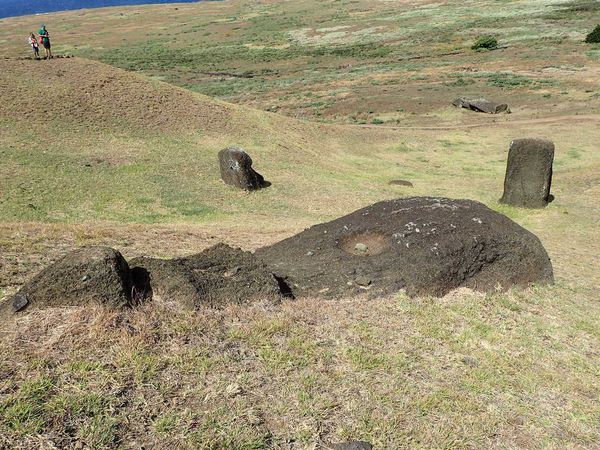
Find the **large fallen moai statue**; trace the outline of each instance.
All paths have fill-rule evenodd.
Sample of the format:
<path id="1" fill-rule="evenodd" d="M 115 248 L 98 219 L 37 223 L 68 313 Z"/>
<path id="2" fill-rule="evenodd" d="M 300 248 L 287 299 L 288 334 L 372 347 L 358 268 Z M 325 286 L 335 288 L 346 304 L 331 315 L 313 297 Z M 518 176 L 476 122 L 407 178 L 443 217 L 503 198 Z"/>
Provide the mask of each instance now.
<path id="1" fill-rule="evenodd" d="M 552 175 L 552 167 L 555 147 L 551 141 L 539 139 L 518 139 L 511 142 L 508 156 L 503 195 L 499 202 L 514 206 L 530 208 L 544 208 L 551 200 L 550 192 Z"/>
<path id="2" fill-rule="evenodd" d="M 250 191 L 260 189 L 269 186 L 269 183 L 265 181 L 263 177 L 252 168 L 252 159 L 243 149 L 235 147 L 229 147 L 220 151 L 218 155 L 221 177 L 226 184 L 242 189 Z"/>
<path id="3" fill-rule="evenodd" d="M 552 264 L 541 242 L 537 237 L 508 218 L 475 201 L 428 197 L 414 197 L 379 202 L 327 223 L 316 225 L 294 236 L 252 253 L 220 244 L 188 257 L 166 260 L 143 257 L 133 259 L 128 264 L 118 251 L 105 247 L 86 247 L 70 253 L 38 274 L 8 301 L 0 302 L 0 319 L 17 316 L 29 310 L 100 303 L 107 306 L 121 308 L 144 302 L 173 303 L 190 310 L 256 302 L 276 303 L 287 297 L 341 298 L 364 292 L 373 297 L 392 294 L 404 289 L 410 296 L 426 295 L 441 296 L 461 286 L 485 292 L 533 284 L 553 283 Z"/>

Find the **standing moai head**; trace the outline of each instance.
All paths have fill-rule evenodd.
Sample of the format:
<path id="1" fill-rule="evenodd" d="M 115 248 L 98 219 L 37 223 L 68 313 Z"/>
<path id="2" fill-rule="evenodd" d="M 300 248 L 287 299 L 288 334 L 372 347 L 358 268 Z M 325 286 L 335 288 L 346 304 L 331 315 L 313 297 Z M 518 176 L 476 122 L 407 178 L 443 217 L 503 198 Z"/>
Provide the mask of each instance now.
<path id="1" fill-rule="evenodd" d="M 511 142 L 508 156 L 503 195 L 499 202 L 514 206 L 530 208 L 543 208 L 549 203 L 552 174 L 552 167 L 555 147 L 552 141 L 540 139 L 516 139 Z"/>
<path id="2" fill-rule="evenodd" d="M 252 160 L 248 154 L 240 148 L 234 147 L 229 147 L 220 151 L 218 155 L 221 177 L 226 184 L 245 190 L 255 190 L 267 187 L 270 183 L 266 182 L 263 177 L 252 168 Z"/>

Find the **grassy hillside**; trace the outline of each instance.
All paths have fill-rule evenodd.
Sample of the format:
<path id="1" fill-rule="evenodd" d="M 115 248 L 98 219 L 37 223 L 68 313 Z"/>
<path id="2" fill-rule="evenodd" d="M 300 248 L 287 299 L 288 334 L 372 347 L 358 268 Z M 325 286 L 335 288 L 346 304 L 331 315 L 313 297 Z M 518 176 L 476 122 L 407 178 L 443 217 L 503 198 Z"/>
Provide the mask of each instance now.
<path id="1" fill-rule="evenodd" d="M 141 72 L 201 93 L 296 117 L 345 123 L 380 123 L 391 125 L 453 123 L 461 118 L 449 104 L 453 98 L 463 95 L 486 96 L 510 103 L 516 116 L 532 117 L 538 114 L 556 114 L 600 108 L 598 82 L 599 47 L 582 43 L 586 35 L 597 25 L 600 9 L 597 0 L 552 1 L 528 0 L 472 0 L 460 2 L 365 0 L 345 0 L 307 1 L 234 1 L 97 10 L 53 15 L 50 25 L 57 50 L 100 60 L 124 68 Z M 39 25 L 39 18 L 2 20 L 0 43 L 12 55 L 27 53 L 22 36 Z M 470 47 L 480 35 L 496 35 L 501 48 L 491 52 L 473 52 Z"/>
<path id="2" fill-rule="evenodd" d="M 375 201 L 407 195 L 437 195 L 478 200 L 506 214 L 539 236 L 553 261 L 557 284 L 488 296 L 462 289 L 442 299 L 410 299 L 402 294 L 383 299 L 348 298 L 335 303 L 315 299 L 193 313 L 151 304 L 120 313 L 93 306 L 38 311 L 1 327 L 0 340 L 0 448 L 265 448 L 314 449 L 347 439 L 365 439 L 379 448 L 595 448 L 600 438 L 600 308 L 596 287 L 600 284 L 599 225 L 600 170 L 597 49 L 579 43 L 579 30 L 593 23 L 594 2 L 365 2 L 350 2 L 279 2 L 232 2 L 128 8 L 54 14 L 43 18 L 55 33 L 57 50 L 84 54 L 141 72 L 137 73 L 81 58 L 46 61 L 18 60 L 21 32 L 39 22 L 39 17 L 1 20 L 0 47 L 7 58 L 0 61 L 0 302 L 36 272 L 74 247 L 87 244 L 113 245 L 127 257 L 187 255 L 222 241 L 251 250 Z M 499 205 L 509 141 L 521 137 L 546 137 L 557 143 L 552 192 L 556 198 L 546 209 L 530 211 Z M 216 153 L 228 144 L 244 146 L 272 187 L 249 194 L 224 186 L 219 179 Z M 467 89 L 510 99 L 514 114 L 496 117 L 447 108 L 449 98 Z M 224 50 L 253 42 L 266 46 L 254 56 L 289 41 L 306 27 L 303 44 L 282 59 L 250 62 Z M 510 48 L 488 53 L 467 53 L 473 37 L 494 27 Z M 338 55 L 346 46 L 383 38 L 387 55 Z M 335 98 L 339 113 L 286 98 L 286 91 Z M 390 114 L 388 124 L 321 124 L 285 116 L 317 116 L 341 123 L 356 112 L 358 122 Z M 263 71 L 270 68 L 279 72 L 248 79 L 205 76 L 198 71 Z M 162 51 L 146 61 L 162 64 L 151 68 L 132 55 L 146 46 Z M 451 51 L 456 47 L 465 54 L 407 61 L 399 57 Z M 313 30 L 351 24 L 352 28 L 318 32 L 328 39 L 311 41 Z M 219 87 L 234 104 L 200 94 Z M 280 108 L 281 115 L 252 109 L 238 103 Z M 387 185 L 392 178 L 412 181 L 415 188 Z M 480 27 L 456 27 L 478 15 Z M 192 54 L 189 68 L 177 58 Z M 546 47 L 533 37 L 547 34 Z"/>
<path id="3" fill-rule="evenodd" d="M 251 216 L 269 211 L 273 216 L 287 215 L 290 203 L 298 202 L 300 193 L 314 190 L 325 174 L 336 167 L 335 155 L 345 139 L 331 138 L 331 158 L 324 158 L 319 168 L 315 167 L 321 159 L 315 149 L 319 141 L 334 134 L 317 126 L 226 104 L 160 82 L 154 81 L 97 63 L 77 59 L 53 61 L 45 65 L 45 77 L 33 86 L 28 74 L 40 67 L 35 61 L 3 61 L 1 114 L 4 133 L 3 146 L 8 194 L 14 201 L 2 203 L 5 220 L 24 220 L 73 222 L 92 219 L 127 222 L 197 221 L 235 214 Z M 219 178 L 216 153 L 227 145 L 242 145 L 256 158 L 256 167 L 274 182 L 274 187 L 257 197 L 224 188 Z M 342 187 L 347 180 L 333 179 L 330 184 L 317 187 L 324 199 L 350 189 Z M 300 215 L 310 218 L 310 207 Z M 299 210 L 302 204 L 297 203 L 292 209 Z"/>

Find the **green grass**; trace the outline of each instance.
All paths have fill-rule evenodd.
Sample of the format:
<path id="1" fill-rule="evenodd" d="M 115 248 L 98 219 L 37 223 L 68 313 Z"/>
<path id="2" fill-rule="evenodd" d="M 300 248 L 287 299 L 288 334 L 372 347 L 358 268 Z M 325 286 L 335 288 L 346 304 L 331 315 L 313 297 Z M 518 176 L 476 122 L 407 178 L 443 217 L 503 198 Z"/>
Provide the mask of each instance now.
<path id="1" fill-rule="evenodd" d="M 180 168 L 184 163 L 190 163 L 188 156 L 179 152 L 186 146 L 195 147 L 195 141 L 177 142 L 162 138 L 146 140 L 144 151 L 131 160 L 112 163 L 111 157 L 119 158 L 118 154 L 103 153 L 99 158 L 77 148 L 82 142 L 81 137 L 65 133 L 60 144 L 55 140 L 53 146 L 38 145 L 35 152 L 26 151 L 29 142 L 44 142 L 45 138 L 34 131 L 20 135 L 13 130 L 15 137 L 13 147 L 3 148 L 4 161 L 18 170 L 22 176 L 7 181 L 4 185 L 5 193 L 21 200 L 2 204 L 1 208 L 4 218 L 10 220 L 56 222 L 88 220 L 133 221 L 142 223 L 168 221 L 177 216 L 183 220 L 213 220 L 220 215 L 216 209 L 202 200 L 203 194 L 198 191 L 209 181 L 203 174 L 208 175 L 207 160 L 198 167 L 198 172 L 189 171 L 181 173 Z M 102 140 L 108 141 L 120 148 L 125 148 L 135 143 L 135 139 L 124 137 L 113 138 L 103 135 L 87 136 L 97 149 Z M 184 190 L 179 188 L 181 182 L 188 187 Z"/>
<path id="2" fill-rule="evenodd" d="M 536 79 L 510 72 L 480 72 L 475 74 L 459 73 L 448 74 L 450 78 L 455 78 L 455 81 L 445 84 L 449 86 L 467 86 L 479 80 L 483 80 L 487 85 L 505 89 L 512 89 L 522 87 L 527 87 L 531 89 L 539 89 L 543 87 L 551 87 L 557 84 L 556 80 L 548 79 Z"/>
<path id="3" fill-rule="evenodd" d="M 23 437 L 41 433 L 58 423 L 75 437 L 84 441 L 91 448 L 105 448 L 115 443 L 117 421 L 112 418 L 110 412 L 114 404 L 114 397 L 103 393 L 87 392 L 85 380 L 79 380 L 75 383 L 60 383 L 56 377 L 40 376 L 36 378 L 30 378 L 21 384 L 17 392 L 0 401 L 0 429 L 6 434 Z M 86 376 L 103 384 L 104 371 L 87 371 Z M 68 377 L 74 376 L 67 364 L 63 376 Z M 61 390 L 56 388 L 61 384 Z"/>

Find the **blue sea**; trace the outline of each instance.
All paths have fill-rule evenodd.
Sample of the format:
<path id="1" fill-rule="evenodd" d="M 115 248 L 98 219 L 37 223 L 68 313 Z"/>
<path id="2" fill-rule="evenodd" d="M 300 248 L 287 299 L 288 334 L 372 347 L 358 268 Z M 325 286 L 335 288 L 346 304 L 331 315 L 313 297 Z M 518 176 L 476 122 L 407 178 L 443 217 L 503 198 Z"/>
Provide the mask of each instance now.
<path id="1" fill-rule="evenodd" d="M 92 8 L 114 6 L 148 4 L 171 3 L 177 2 L 180 3 L 191 3 L 199 0 L 0 0 L 0 18 L 26 15 L 84 8 Z"/>

